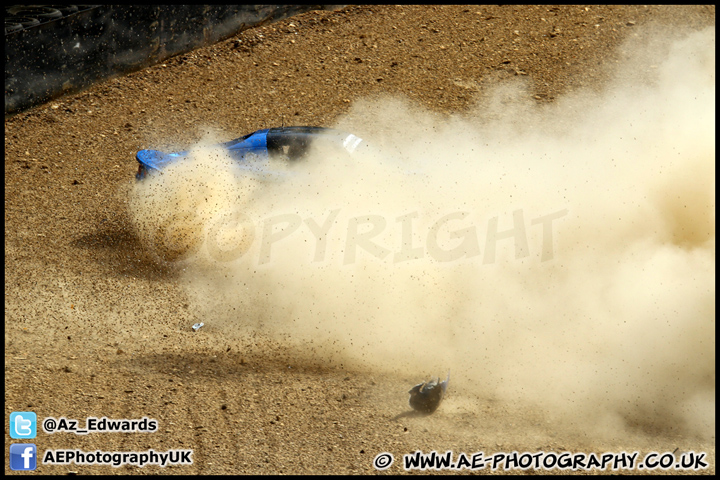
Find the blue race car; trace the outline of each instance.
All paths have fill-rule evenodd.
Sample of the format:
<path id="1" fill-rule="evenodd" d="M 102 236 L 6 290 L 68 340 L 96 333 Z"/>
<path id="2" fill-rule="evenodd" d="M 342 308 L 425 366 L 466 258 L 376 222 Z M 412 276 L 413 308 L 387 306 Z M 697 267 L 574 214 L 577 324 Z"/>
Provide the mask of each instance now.
<path id="1" fill-rule="evenodd" d="M 247 161 L 250 157 L 261 160 L 277 156 L 284 156 L 291 161 L 298 160 L 307 154 L 311 145 L 317 142 L 326 142 L 330 145 L 340 148 L 349 153 L 354 153 L 363 142 L 361 138 L 349 133 L 334 129 L 322 127 L 300 126 L 291 126 L 278 128 L 262 129 L 239 138 L 218 145 L 226 150 L 232 158 L 242 163 Z M 135 178 L 140 181 L 152 172 L 160 171 L 168 165 L 187 157 L 191 152 L 185 151 L 174 153 L 167 153 L 156 150 L 144 150 L 137 151 L 136 158 L 140 166 Z"/>

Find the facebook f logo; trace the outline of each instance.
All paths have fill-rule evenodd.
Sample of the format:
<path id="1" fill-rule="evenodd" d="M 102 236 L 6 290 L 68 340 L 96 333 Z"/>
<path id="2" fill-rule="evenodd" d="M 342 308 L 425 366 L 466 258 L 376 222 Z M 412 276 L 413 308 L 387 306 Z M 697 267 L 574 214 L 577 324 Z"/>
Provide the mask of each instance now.
<path id="1" fill-rule="evenodd" d="M 37 466 L 37 447 L 33 444 L 10 444 L 10 466 L 11 470 L 35 470 Z"/>
<path id="2" fill-rule="evenodd" d="M 35 412 L 12 412 L 10 416 L 10 437 L 16 439 L 31 439 L 36 437 L 36 430 L 37 418 Z"/>

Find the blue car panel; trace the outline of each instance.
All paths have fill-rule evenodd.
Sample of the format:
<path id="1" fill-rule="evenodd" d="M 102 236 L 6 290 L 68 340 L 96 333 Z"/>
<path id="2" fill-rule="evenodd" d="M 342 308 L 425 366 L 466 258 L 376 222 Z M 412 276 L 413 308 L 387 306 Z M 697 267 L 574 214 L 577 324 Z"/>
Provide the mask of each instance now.
<path id="1" fill-rule="evenodd" d="M 304 127 L 294 126 L 266 129 L 262 129 L 244 136 L 218 145 L 226 150 L 230 156 L 241 164 L 248 163 L 249 154 L 253 154 L 254 159 L 263 160 L 275 155 L 285 155 L 290 161 L 302 158 L 308 151 L 312 143 L 318 140 L 325 141 L 342 149 L 349 153 L 353 153 L 362 142 L 360 138 L 348 133 L 333 129 L 321 127 Z M 143 149 L 137 152 L 136 158 L 140 165 L 135 179 L 142 180 L 151 172 L 160 171 L 168 165 L 185 158 L 189 155 L 190 151 L 184 151 L 173 153 L 167 153 L 156 150 Z M 257 164 L 251 165 L 242 165 L 252 171 L 257 171 Z"/>

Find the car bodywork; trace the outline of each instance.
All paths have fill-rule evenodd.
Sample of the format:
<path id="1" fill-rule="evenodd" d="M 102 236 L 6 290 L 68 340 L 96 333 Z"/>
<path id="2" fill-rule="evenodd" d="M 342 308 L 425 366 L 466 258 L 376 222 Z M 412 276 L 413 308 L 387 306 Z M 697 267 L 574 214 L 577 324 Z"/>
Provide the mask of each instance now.
<path id="1" fill-rule="evenodd" d="M 341 149 L 346 152 L 352 154 L 363 144 L 363 140 L 352 134 L 331 128 L 307 126 L 290 126 L 259 130 L 239 138 L 216 145 L 226 150 L 231 157 L 249 169 L 256 168 L 257 162 L 247 162 L 250 158 L 261 161 L 276 156 L 284 156 L 291 161 L 298 160 L 307 154 L 311 146 L 317 142 L 322 142 Z M 173 153 L 167 153 L 156 150 L 144 149 L 137 152 L 136 158 L 139 163 L 136 179 L 141 180 L 153 172 L 161 171 L 170 164 L 182 160 L 190 155 L 190 151 L 184 151 Z"/>

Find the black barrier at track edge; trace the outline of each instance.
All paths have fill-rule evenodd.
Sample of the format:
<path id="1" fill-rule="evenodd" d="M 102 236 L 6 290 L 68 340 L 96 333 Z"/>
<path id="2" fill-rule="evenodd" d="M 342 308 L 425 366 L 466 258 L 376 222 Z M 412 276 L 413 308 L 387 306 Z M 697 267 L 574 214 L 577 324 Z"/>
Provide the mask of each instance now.
<path id="1" fill-rule="evenodd" d="M 45 18 L 42 22 L 17 31 L 5 32 L 5 116 L 15 114 L 68 93 L 75 93 L 99 81 L 141 69 L 169 58 L 224 39 L 250 28 L 312 10 L 335 10 L 343 6 L 303 5 L 143 5 L 98 6 L 84 5 L 74 11 L 66 10 L 61 18 L 53 20 Z M 12 7 L 6 7 L 6 25 L 12 24 L 13 16 L 7 12 Z"/>

